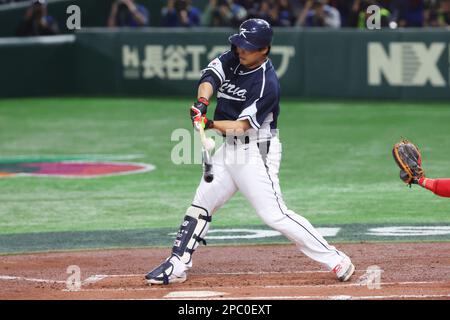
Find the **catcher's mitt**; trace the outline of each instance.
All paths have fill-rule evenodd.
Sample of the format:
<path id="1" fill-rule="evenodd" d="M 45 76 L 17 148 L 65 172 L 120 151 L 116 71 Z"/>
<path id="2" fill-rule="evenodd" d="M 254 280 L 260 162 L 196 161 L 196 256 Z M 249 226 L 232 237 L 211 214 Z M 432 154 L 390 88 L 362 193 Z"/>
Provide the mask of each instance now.
<path id="1" fill-rule="evenodd" d="M 392 152 L 395 160 L 397 164 L 400 168 L 400 177 L 405 183 L 410 185 L 414 183 L 417 184 L 420 178 L 426 176 L 422 167 L 422 161 L 421 154 L 417 146 L 405 139 L 403 139 L 394 145 Z"/>

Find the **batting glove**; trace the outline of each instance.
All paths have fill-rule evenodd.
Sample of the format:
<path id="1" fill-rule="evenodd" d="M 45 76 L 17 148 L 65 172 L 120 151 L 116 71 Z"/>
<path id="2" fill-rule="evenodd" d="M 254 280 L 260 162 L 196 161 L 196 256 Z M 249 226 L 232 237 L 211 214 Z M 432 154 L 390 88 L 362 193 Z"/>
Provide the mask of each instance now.
<path id="1" fill-rule="evenodd" d="M 198 131 L 199 130 L 199 126 L 202 126 L 204 130 L 206 130 L 214 128 L 214 121 L 209 119 L 205 116 L 201 117 L 198 117 L 193 120 L 193 124 L 194 128 Z"/>
<path id="2" fill-rule="evenodd" d="M 191 106 L 190 111 L 190 117 L 192 121 L 196 121 L 195 119 L 200 117 L 206 115 L 207 111 L 207 106 L 208 108 L 209 103 L 208 99 L 201 97 Z"/>
<path id="3" fill-rule="evenodd" d="M 203 127 L 205 130 L 214 128 L 214 121 L 209 119 L 205 116 L 203 116 L 202 118 L 201 116 L 201 121 L 200 123 Z"/>

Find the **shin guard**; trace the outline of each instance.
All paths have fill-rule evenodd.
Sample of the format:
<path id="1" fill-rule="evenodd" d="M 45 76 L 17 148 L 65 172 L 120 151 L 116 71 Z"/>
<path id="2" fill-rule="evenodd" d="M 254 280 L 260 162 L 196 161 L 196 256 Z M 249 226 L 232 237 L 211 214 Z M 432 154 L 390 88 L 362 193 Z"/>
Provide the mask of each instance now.
<path id="1" fill-rule="evenodd" d="M 206 234 L 209 228 L 209 225 L 211 221 L 211 217 L 205 209 L 195 206 L 190 206 L 187 210 L 183 221 L 178 232 L 172 249 L 172 253 L 178 256 L 183 263 L 190 267 L 192 266 L 192 255 L 198 246 L 200 242 L 207 244 L 203 238 Z"/>

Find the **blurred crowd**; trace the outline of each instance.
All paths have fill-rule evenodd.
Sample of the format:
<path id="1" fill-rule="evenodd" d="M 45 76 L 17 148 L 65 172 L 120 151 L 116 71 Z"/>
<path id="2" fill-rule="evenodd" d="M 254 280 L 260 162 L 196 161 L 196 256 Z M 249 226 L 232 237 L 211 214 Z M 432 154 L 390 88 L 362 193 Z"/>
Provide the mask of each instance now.
<path id="1" fill-rule="evenodd" d="M 392 28 L 401 27 L 443 27 L 450 26 L 450 0 L 210 0 L 207 6 L 201 10 L 193 5 L 191 0 L 168 0 L 166 5 L 162 10 L 163 26 L 211 26 L 215 27 L 228 26 L 237 27 L 245 20 L 249 18 L 261 18 L 266 20 L 274 26 L 281 27 L 327 27 L 336 28 L 345 27 L 366 28 L 367 8 L 372 5 L 376 5 L 380 8 L 381 24 Z"/>
<path id="2" fill-rule="evenodd" d="M 402 27 L 450 27 L 450 0 L 209 0 L 204 8 L 200 8 L 194 5 L 195 1 L 189 0 L 168 0 L 161 10 L 160 27 L 237 27 L 245 20 L 251 18 L 263 18 L 276 27 L 327 27 L 334 28 L 349 27 L 365 29 L 368 17 L 367 8 L 373 5 L 380 7 L 381 27 L 397 28 Z M 0 0 L 0 4 L 15 2 L 28 1 L 30 5 L 16 32 L 18 36 L 49 35 L 59 33 L 58 25 L 53 17 L 47 12 L 47 0 Z M 107 23 L 107 27 L 133 27 L 150 26 L 150 13 L 146 6 L 134 0 L 113 0 L 111 6 Z"/>
<path id="3" fill-rule="evenodd" d="M 3 4 L 17 2 L 24 2 L 28 0 L 0 0 L 0 4 Z"/>
<path id="4" fill-rule="evenodd" d="M 45 0 L 32 0 L 30 6 L 28 7 L 22 20 L 17 28 L 16 33 L 17 36 L 30 36 L 51 35 L 55 35 L 59 33 L 59 29 L 57 21 L 50 15 L 48 14 Z"/>
<path id="5" fill-rule="evenodd" d="M 192 0 L 167 0 L 166 4 L 161 11 L 161 27 L 193 27 L 197 26 L 212 27 L 237 27 L 245 20 L 251 18 L 261 18 L 266 20 L 275 27 L 325 27 L 338 28 L 343 27 L 366 28 L 366 21 L 368 17 L 367 8 L 372 5 L 380 7 L 381 27 L 393 28 L 402 27 L 443 27 L 450 26 L 450 0 L 209 0 L 205 8 L 199 8 L 194 5 Z M 118 2 L 134 2 L 130 0 L 118 0 Z"/>

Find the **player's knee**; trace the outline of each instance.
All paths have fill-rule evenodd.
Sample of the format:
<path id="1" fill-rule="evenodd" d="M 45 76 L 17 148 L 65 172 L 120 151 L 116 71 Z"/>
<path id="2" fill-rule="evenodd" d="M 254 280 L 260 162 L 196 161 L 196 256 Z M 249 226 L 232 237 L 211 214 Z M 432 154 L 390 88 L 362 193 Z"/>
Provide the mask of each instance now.
<path id="1" fill-rule="evenodd" d="M 263 220 L 265 224 L 274 229 L 278 229 L 284 225 L 283 221 L 286 217 L 285 215 L 275 212 L 261 212 L 259 215 Z"/>

